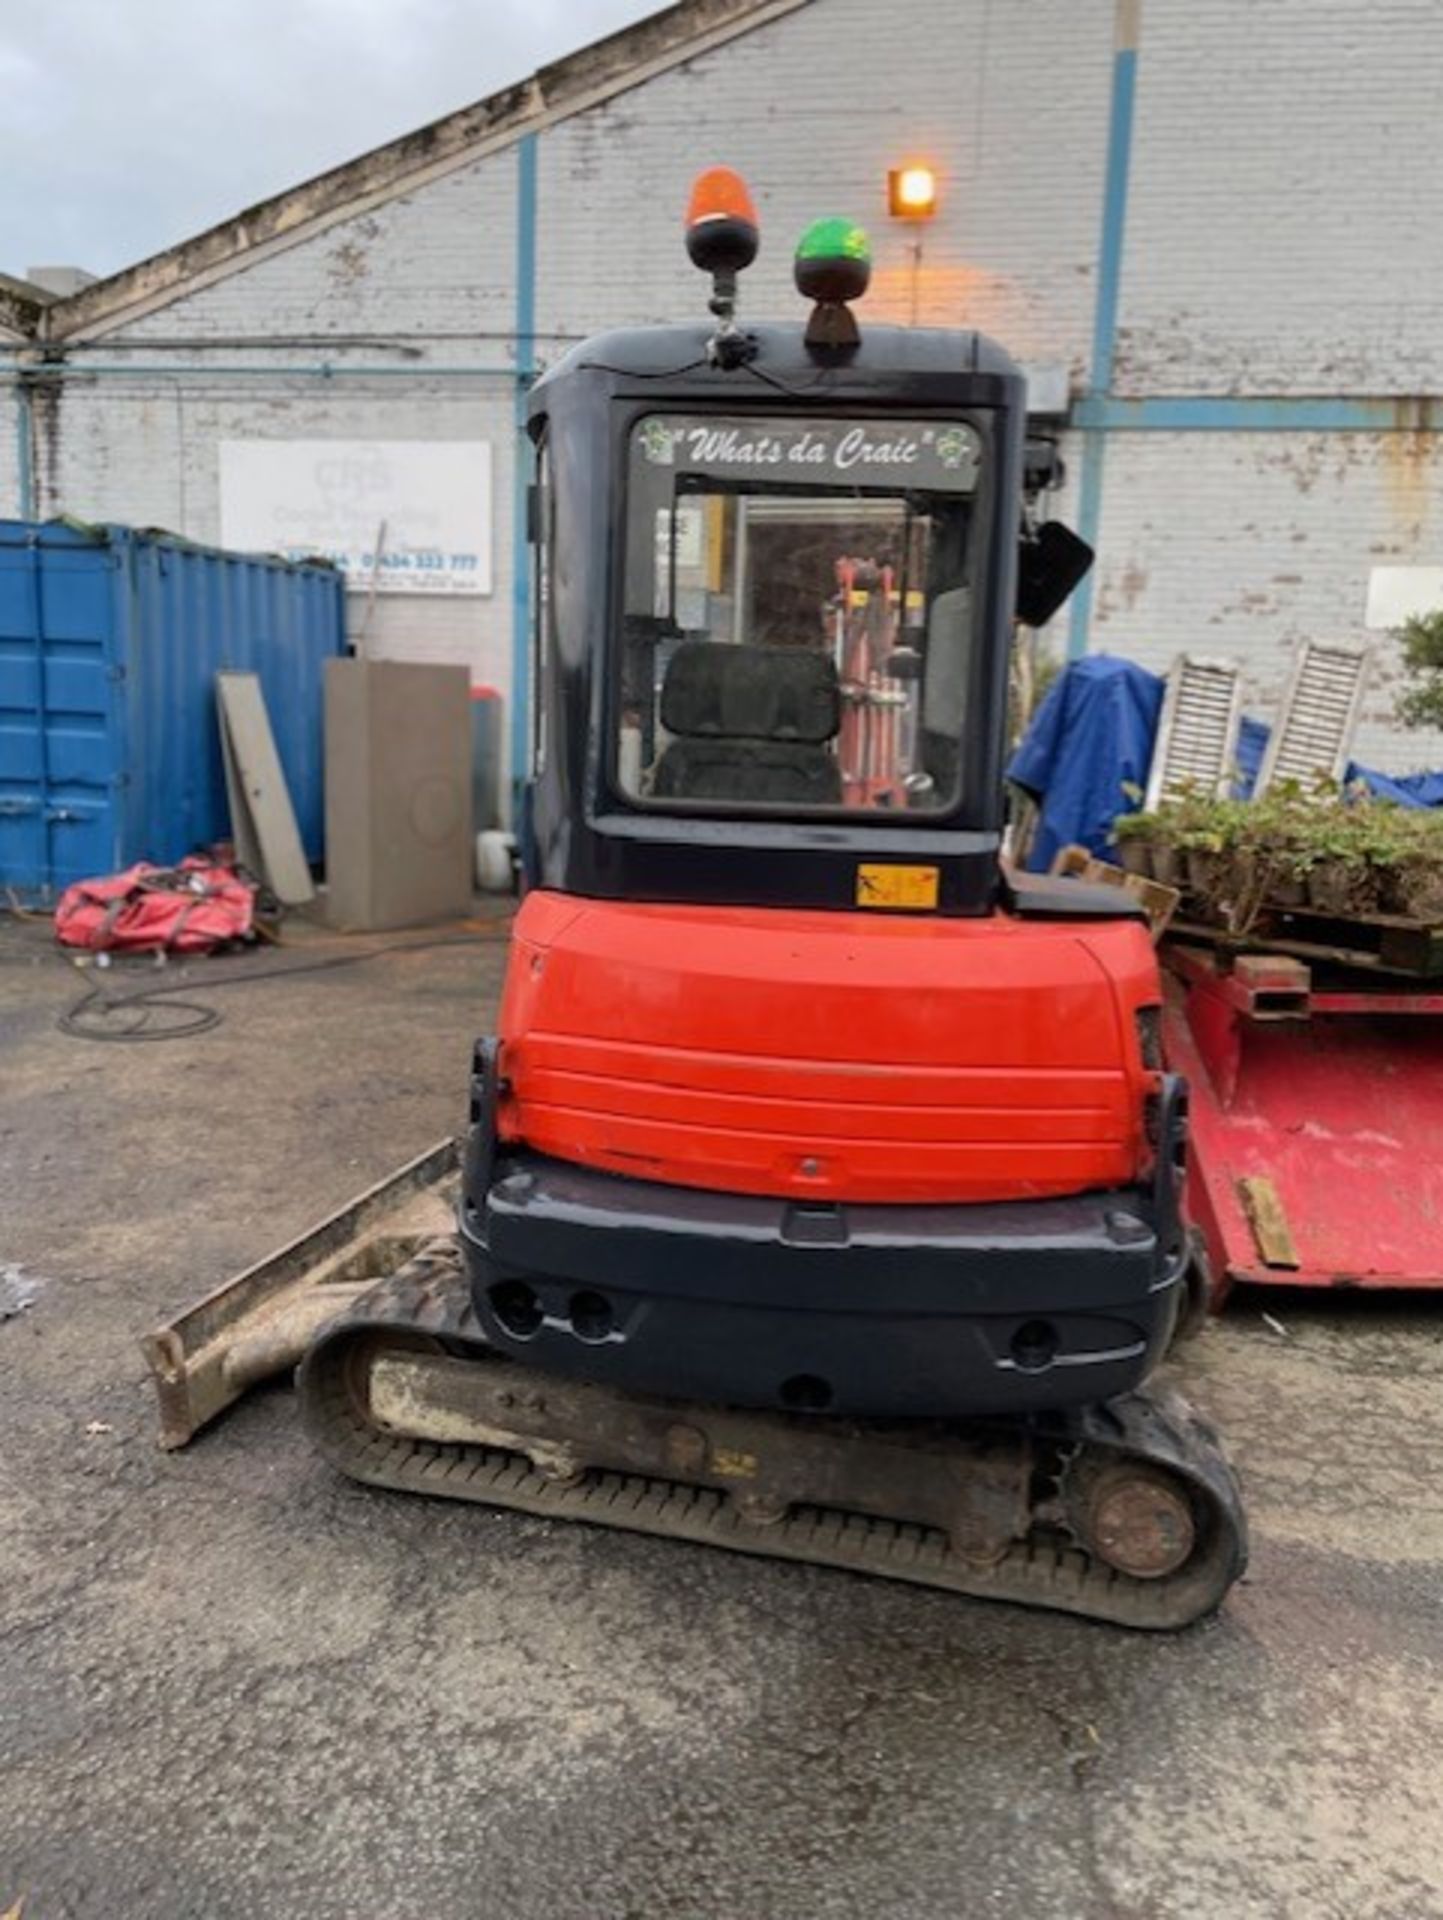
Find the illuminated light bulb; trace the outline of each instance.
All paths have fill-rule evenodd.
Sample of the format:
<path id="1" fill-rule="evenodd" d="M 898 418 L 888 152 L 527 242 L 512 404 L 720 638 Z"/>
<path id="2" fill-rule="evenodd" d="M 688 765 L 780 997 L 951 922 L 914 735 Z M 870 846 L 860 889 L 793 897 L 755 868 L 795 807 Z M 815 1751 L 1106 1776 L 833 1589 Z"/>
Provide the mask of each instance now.
<path id="1" fill-rule="evenodd" d="M 935 214 L 937 203 L 937 186 L 935 173 L 929 166 L 915 164 L 892 170 L 888 176 L 888 192 L 889 210 L 894 217 L 914 219 L 930 218 Z"/>

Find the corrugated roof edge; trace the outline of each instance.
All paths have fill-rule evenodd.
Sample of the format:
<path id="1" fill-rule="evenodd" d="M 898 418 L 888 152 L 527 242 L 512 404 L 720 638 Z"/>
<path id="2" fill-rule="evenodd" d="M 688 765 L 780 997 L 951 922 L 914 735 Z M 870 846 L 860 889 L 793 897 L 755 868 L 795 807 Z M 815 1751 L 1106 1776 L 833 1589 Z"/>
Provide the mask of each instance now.
<path id="1" fill-rule="evenodd" d="M 26 545 L 37 532 L 45 534 L 48 544 L 87 546 L 123 544 L 131 541 L 267 564 L 297 572 L 308 571 L 329 574 L 338 572 L 331 562 L 316 557 L 294 562 L 283 555 L 222 547 L 208 542 L 200 542 L 159 527 L 134 527 L 118 523 L 91 523 L 64 514 L 43 522 L 0 518 L 0 545 Z"/>
<path id="2" fill-rule="evenodd" d="M 526 79 L 270 198 L 199 234 L 64 298 L 50 301 L 29 317 L 29 336 L 57 344 L 105 333 L 260 258 L 461 165 L 483 150 L 512 144 L 525 134 L 589 108 L 758 25 L 809 4 L 811 0 L 682 0 L 545 67 Z M 0 280 L 0 326 L 6 321 Z"/>

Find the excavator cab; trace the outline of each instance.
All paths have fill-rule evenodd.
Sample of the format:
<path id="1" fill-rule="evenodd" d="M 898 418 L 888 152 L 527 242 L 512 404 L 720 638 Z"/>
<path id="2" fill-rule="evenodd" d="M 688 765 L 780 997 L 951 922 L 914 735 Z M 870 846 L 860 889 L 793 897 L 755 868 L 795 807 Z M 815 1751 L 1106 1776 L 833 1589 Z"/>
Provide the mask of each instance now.
<path id="1" fill-rule="evenodd" d="M 537 450 L 537 708 L 529 890 L 517 920 L 498 1043 L 479 1049 L 472 1153 L 462 1220 L 479 1318 L 496 1345 L 563 1372 L 746 1405 L 885 1416 L 1032 1410 L 1099 1399 L 1137 1384 L 1167 1344 L 1182 1296 L 1182 1089 L 1157 1068 L 1158 980 L 1147 929 L 1124 896 L 1010 876 L 1000 862 L 1005 714 L 1024 493 L 1025 382 L 1002 349 L 977 334 L 858 326 L 841 294 L 863 283 L 856 231 L 830 221 L 799 256 L 799 282 L 820 290 L 810 322 L 739 330 L 724 287 L 719 325 L 620 331 L 579 345 L 535 386 L 529 422 Z"/>
<path id="2" fill-rule="evenodd" d="M 1146 925 L 1123 894 L 1010 873 L 1001 858 L 1008 661 L 1019 591 L 1036 620 L 1084 563 L 1070 536 L 1039 538 L 1023 505 L 1044 462 L 1027 446 L 1024 380 L 1003 349 L 976 333 L 860 325 L 851 309 L 869 273 L 865 237 L 846 221 L 819 222 L 799 247 L 794 278 L 811 311 L 795 322 L 742 328 L 737 283 L 757 246 L 756 218 L 743 183 L 720 169 L 697 183 L 686 238 L 712 285 L 710 322 L 611 332 L 574 347 L 531 392 L 535 635 L 525 895 L 516 919 L 497 1034 L 475 1046 L 457 1243 L 399 1274 L 313 1351 L 302 1374 L 314 1432 L 359 1477 L 872 1571 L 1152 1626 L 1177 1625 L 1214 1605 L 1243 1564 L 1237 1491 L 1211 1436 L 1188 1410 L 1140 1389 L 1169 1342 L 1182 1299 L 1184 1088 L 1160 1069 L 1158 973 Z"/>

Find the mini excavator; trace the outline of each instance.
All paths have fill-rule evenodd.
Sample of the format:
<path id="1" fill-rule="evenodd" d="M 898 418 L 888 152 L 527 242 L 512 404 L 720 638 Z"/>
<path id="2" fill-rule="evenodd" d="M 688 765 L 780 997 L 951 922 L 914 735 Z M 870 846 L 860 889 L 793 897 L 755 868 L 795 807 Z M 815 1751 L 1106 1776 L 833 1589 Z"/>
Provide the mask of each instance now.
<path id="1" fill-rule="evenodd" d="M 475 1045 L 457 1234 L 428 1243 L 315 1337 L 299 1373 L 306 1422 L 328 1457 L 358 1480 L 880 1575 L 1147 1628 L 1176 1628 L 1214 1609 L 1246 1563 L 1238 1486 L 1211 1430 L 1177 1395 L 1149 1384 L 1185 1302 L 1185 1086 L 1161 1068 L 1159 976 L 1147 928 L 1123 893 L 1011 872 L 1001 857 L 1009 660 L 1015 618 L 1037 625 L 1063 602 L 1092 557 L 1081 541 L 1035 510 L 1055 459 L 1028 437 L 1024 378 L 1002 348 L 975 332 L 859 325 L 853 309 L 871 273 L 866 234 L 841 219 L 809 228 L 794 259 L 807 314 L 795 324 L 742 326 L 737 281 L 759 246 L 755 208 L 739 176 L 714 168 L 695 183 L 685 234 L 692 262 L 712 279 L 709 321 L 606 333 L 573 348 L 532 389 L 535 727 L 522 849 L 525 878 L 496 1036 Z"/>

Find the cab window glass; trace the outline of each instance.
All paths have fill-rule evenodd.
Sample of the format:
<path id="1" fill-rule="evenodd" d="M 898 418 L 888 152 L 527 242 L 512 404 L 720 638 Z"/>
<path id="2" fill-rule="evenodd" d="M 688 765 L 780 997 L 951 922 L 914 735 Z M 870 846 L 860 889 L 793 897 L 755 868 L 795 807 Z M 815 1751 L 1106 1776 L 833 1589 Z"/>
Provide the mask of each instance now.
<path id="1" fill-rule="evenodd" d="M 623 793 L 659 806 L 720 805 L 779 811 L 942 811 L 956 804 L 973 632 L 968 560 L 982 443 L 970 425 L 932 421 L 829 421 L 654 415 L 637 422 L 631 440 L 615 765 Z"/>

